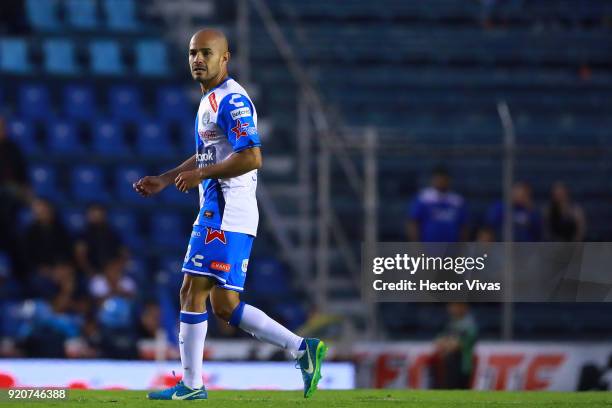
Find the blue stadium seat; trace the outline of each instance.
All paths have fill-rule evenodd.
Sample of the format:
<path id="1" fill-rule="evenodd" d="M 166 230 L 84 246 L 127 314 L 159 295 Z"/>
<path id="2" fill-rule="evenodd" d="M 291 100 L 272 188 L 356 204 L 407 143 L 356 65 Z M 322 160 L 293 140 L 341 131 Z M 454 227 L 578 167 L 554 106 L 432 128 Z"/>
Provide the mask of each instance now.
<path id="1" fill-rule="evenodd" d="M 254 258 L 249 263 L 247 275 L 249 291 L 256 295 L 258 299 L 264 300 L 272 296 L 280 296 L 290 294 L 290 288 L 286 279 L 288 274 L 285 267 L 274 258 Z"/>
<path id="2" fill-rule="evenodd" d="M 110 89 L 108 96 L 109 105 L 111 109 L 112 116 L 119 119 L 137 121 L 142 116 L 141 97 L 138 89 L 132 86 L 116 86 Z"/>
<path id="3" fill-rule="evenodd" d="M 102 75 L 120 75 L 124 73 L 124 68 L 121 56 L 121 51 L 119 45 L 116 41 L 108 40 L 95 40 L 91 42 L 89 49 L 90 55 L 90 63 L 91 69 L 95 74 Z"/>
<path id="4" fill-rule="evenodd" d="M 174 185 L 171 185 L 159 194 L 159 198 L 163 203 L 179 205 L 188 206 L 193 204 L 195 209 L 195 204 L 191 202 L 198 196 L 197 189 L 192 192 L 188 194 L 183 193 L 176 189 Z"/>
<path id="5" fill-rule="evenodd" d="M 8 134 L 21 148 L 24 154 L 28 155 L 37 153 L 40 150 L 35 138 L 32 124 L 28 121 L 17 118 L 11 118 L 8 122 Z"/>
<path id="6" fill-rule="evenodd" d="M 110 157 L 124 156 L 128 154 L 129 150 L 125 141 L 123 128 L 122 124 L 112 120 L 105 119 L 92 122 L 92 146 L 94 151 L 98 154 Z"/>
<path id="7" fill-rule="evenodd" d="M 158 268 L 159 269 L 169 274 L 176 274 L 180 272 L 183 264 L 183 259 L 173 256 L 167 256 L 169 257 L 164 257 L 159 261 Z"/>
<path id="8" fill-rule="evenodd" d="M 68 75 L 77 73 L 78 69 L 75 57 L 75 46 L 72 40 L 60 38 L 45 40 L 43 44 L 44 62 L 45 69 L 48 73 Z"/>
<path id="9" fill-rule="evenodd" d="M 49 94 L 47 88 L 41 85 L 23 85 L 19 91 L 19 106 L 21 115 L 26 119 L 35 119 L 48 118 L 52 114 L 49 99 Z"/>
<path id="10" fill-rule="evenodd" d="M 188 103 L 188 95 L 181 87 L 166 87 L 158 90 L 157 93 L 157 116 L 162 119 L 167 120 L 176 120 L 180 122 L 187 121 L 191 118 L 193 123 L 193 119 L 196 112 L 196 108 Z M 190 127 L 193 131 L 193 126 Z"/>
<path id="11" fill-rule="evenodd" d="M 136 148 L 139 154 L 146 155 L 152 155 L 168 157 L 176 153 L 169 137 L 167 127 L 160 123 L 156 123 L 151 121 L 145 121 L 146 123 L 139 127 L 136 142 Z"/>
<path id="12" fill-rule="evenodd" d="M 103 203 L 108 201 L 108 195 L 104 180 L 104 173 L 101 168 L 93 165 L 81 165 L 76 167 L 72 170 L 71 179 L 72 194 L 73 198 L 83 203 L 96 202 L 101 202 Z"/>
<path id="13" fill-rule="evenodd" d="M 135 166 L 123 166 L 115 170 L 115 196 L 121 201 L 127 203 L 134 203 L 144 205 L 150 204 L 152 200 L 143 198 L 133 190 L 132 184 L 148 174 L 143 167 Z"/>
<path id="14" fill-rule="evenodd" d="M 17 38 L 4 38 L 0 40 L 0 70 L 7 72 L 21 74 L 25 74 L 31 72 L 31 67 L 28 54 L 28 44 L 25 39 Z"/>
<path id="15" fill-rule="evenodd" d="M 91 119 L 94 115 L 96 111 L 96 103 L 93 90 L 90 86 L 80 85 L 69 85 L 64 88 L 63 95 L 63 109 L 67 116 L 74 119 L 87 120 Z"/>
<path id="16" fill-rule="evenodd" d="M 73 122 L 65 120 L 49 121 L 48 123 L 47 145 L 51 152 L 59 154 L 65 154 L 69 155 L 74 154 L 78 154 L 83 151 L 83 147 L 80 142 L 78 137 L 77 130 Z"/>
<path id="17" fill-rule="evenodd" d="M 141 240 L 142 230 L 139 226 L 137 218 L 134 213 L 127 211 L 114 211 L 109 214 L 109 220 L 112 226 L 116 229 L 124 243 L 129 247 L 134 250 L 142 248 L 142 238 Z"/>
<path id="18" fill-rule="evenodd" d="M 195 128 L 194 130 L 195 122 L 195 113 L 190 121 L 185 122 L 181 124 L 179 137 L 180 151 L 183 154 L 193 155 L 195 152 Z"/>
<path id="19" fill-rule="evenodd" d="M 136 16 L 136 3 L 132 0 L 103 0 L 103 7 L 107 21 L 107 25 L 110 29 L 122 31 L 128 31 L 137 29 L 139 26 Z"/>
<path id="20" fill-rule="evenodd" d="M 67 14 L 67 20 L 72 27 L 87 30 L 93 30 L 98 26 L 97 15 L 97 7 L 96 0 L 64 0 Z"/>
<path id="21" fill-rule="evenodd" d="M 150 231 L 152 243 L 155 245 L 171 249 L 176 249 L 185 247 L 188 240 L 187 228 L 188 224 L 177 214 L 164 212 L 154 212 L 150 218 Z"/>
<path id="22" fill-rule="evenodd" d="M 68 228 L 73 235 L 77 235 L 82 232 L 85 226 L 86 222 L 86 218 L 84 210 L 81 208 L 69 208 L 62 211 L 62 216 L 64 223 Z"/>
<path id="23" fill-rule="evenodd" d="M 148 76 L 162 76 L 167 74 L 169 70 L 168 65 L 166 45 L 162 41 L 156 40 L 147 40 L 145 41 L 139 41 L 136 45 L 136 68 L 138 73 Z"/>
<path id="24" fill-rule="evenodd" d="M 61 198 L 61 193 L 58 188 L 56 171 L 52 166 L 40 164 L 35 164 L 30 169 L 30 179 L 36 195 L 47 198 L 55 202 L 59 201 Z"/>
<path id="25" fill-rule="evenodd" d="M 60 28 L 60 24 L 58 18 L 58 0 L 27 0 L 25 9 L 28 20 L 30 24 L 34 29 L 52 31 Z"/>

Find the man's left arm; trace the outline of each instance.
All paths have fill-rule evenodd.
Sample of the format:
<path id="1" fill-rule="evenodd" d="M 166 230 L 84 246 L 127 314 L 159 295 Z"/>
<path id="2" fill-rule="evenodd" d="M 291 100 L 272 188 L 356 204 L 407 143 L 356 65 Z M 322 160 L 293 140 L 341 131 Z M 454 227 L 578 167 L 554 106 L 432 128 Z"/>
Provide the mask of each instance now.
<path id="1" fill-rule="evenodd" d="M 254 147 L 241 150 L 232 154 L 225 160 L 219 163 L 180 173 L 175 180 L 176 188 L 185 193 L 190 189 L 195 187 L 202 181 L 206 179 L 217 179 L 237 177 L 247 173 L 262 166 L 262 155 L 259 147 Z"/>

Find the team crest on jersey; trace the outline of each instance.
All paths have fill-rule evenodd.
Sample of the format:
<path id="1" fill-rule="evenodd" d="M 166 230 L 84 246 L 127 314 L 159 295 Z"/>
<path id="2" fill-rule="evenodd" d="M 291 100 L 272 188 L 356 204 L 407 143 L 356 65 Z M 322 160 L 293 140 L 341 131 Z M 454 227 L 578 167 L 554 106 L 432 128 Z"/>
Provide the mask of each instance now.
<path id="1" fill-rule="evenodd" d="M 210 103 L 211 107 L 216 114 L 218 107 L 215 94 L 214 92 L 210 94 L 208 98 Z"/>
<path id="2" fill-rule="evenodd" d="M 250 124 L 246 123 L 242 123 L 239 118 L 236 121 L 236 126 L 232 128 L 231 127 L 232 132 L 236 135 L 236 142 L 241 137 L 246 137 L 247 135 L 247 131 L 242 129 L 248 128 Z"/>
<path id="3" fill-rule="evenodd" d="M 227 243 L 225 233 L 223 230 L 211 228 L 212 227 L 206 227 L 207 231 L 207 233 L 205 239 L 205 244 L 209 244 L 210 243 L 216 239 L 220 241 L 221 243 L 225 244 Z"/>
<path id="4" fill-rule="evenodd" d="M 210 123 L 210 115 L 209 111 L 205 111 L 202 116 L 201 119 L 201 121 L 203 125 L 208 125 L 206 124 Z"/>

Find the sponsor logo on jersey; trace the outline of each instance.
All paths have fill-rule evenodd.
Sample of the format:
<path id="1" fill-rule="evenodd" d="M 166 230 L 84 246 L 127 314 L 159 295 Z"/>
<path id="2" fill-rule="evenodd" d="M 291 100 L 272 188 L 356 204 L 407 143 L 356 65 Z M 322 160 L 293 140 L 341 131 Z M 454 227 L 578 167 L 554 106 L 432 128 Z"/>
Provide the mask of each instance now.
<path id="1" fill-rule="evenodd" d="M 250 135 L 256 135 L 257 133 L 257 129 L 254 127 L 248 127 L 247 130 L 247 134 Z"/>
<path id="2" fill-rule="evenodd" d="M 230 97 L 229 103 L 233 105 L 238 108 L 242 107 L 246 104 L 243 103 L 245 102 L 237 101 L 236 100 L 241 98 L 243 96 L 239 94 L 232 94 L 231 99 Z"/>
<path id="3" fill-rule="evenodd" d="M 214 92 L 210 94 L 208 98 L 209 100 L 210 105 L 214 112 L 216 113 L 218 109 L 218 105 L 216 99 L 215 93 Z"/>
<path id="4" fill-rule="evenodd" d="M 247 131 L 243 128 L 248 128 L 250 124 L 246 123 L 241 123 L 240 119 L 236 119 L 236 123 L 235 127 L 231 128 L 231 131 L 235 134 L 236 138 L 236 141 L 238 141 L 240 137 L 246 137 L 247 135 Z"/>
<path id="5" fill-rule="evenodd" d="M 216 148 L 213 146 L 209 146 L 205 147 L 201 147 L 201 152 L 196 154 L 196 161 L 199 166 L 207 166 L 216 163 Z"/>
<path id="6" fill-rule="evenodd" d="M 204 256 L 199 254 L 195 254 L 191 259 L 192 263 L 197 267 L 202 267 L 204 263 L 200 262 L 204 259 Z"/>
<path id="7" fill-rule="evenodd" d="M 226 244 L 227 243 L 225 233 L 223 230 L 211 228 L 212 227 L 206 227 L 207 231 L 207 233 L 205 239 L 205 244 L 208 244 L 215 240 L 217 240 L 224 244 Z"/>
<path id="8" fill-rule="evenodd" d="M 251 116 L 250 108 L 246 107 L 242 108 L 241 108 L 230 111 L 230 114 L 233 120 L 235 120 L 238 118 L 243 117 L 247 117 Z"/>
<path id="9" fill-rule="evenodd" d="M 220 135 L 218 135 L 217 131 L 214 129 L 210 129 L 206 130 L 199 130 L 198 132 L 201 140 L 204 141 L 209 141 L 213 140 L 218 139 Z"/>
<path id="10" fill-rule="evenodd" d="M 247 271 L 249 259 L 247 258 L 248 259 L 243 259 L 241 268 L 242 270 L 242 272 L 246 273 Z"/>
<path id="11" fill-rule="evenodd" d="M 210 267 L 212 269 L 221 271 L 225 272 L 229 272 L 231 268 L 231 265 L 229 264 L 216 261 L 212 261 Z"/>
<path id="12" fill-rule="evenodd" d="M 214 216 L 214 212 L 209 210 L 207 210 L 204 212 L 204 216 L 207 218 L 212 218 Z"/>

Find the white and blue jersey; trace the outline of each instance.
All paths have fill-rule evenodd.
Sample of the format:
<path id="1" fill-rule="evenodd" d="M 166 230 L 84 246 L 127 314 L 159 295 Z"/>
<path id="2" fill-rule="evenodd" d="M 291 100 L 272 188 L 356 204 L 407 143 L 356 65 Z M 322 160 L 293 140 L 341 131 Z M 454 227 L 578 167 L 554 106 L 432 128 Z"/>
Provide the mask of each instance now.
<path id="1" fill-rule="evenodd" d="M 224 161 L 234 153 L 252 147 L 261 146 L 257 129 L 257 115 L 254 106 L 243 87 L 234 80 L 229 78 L 202 97 L 196 119 L 195 137 L 198 168 Z M 239 232 L 255 236 L 258 224 L 258 211 L 256 199 L 257 173 L 256 169 L 237 177 L 222 179 L 206 179 L 199 185 L 200 203 L 200 210 L 194 225 L 208 226 L 226 231 Z"/>
<path id="2" fill-rule="evenodd" d="M 237 291 L 243 290 L 252 243 L 257 230 L 259 216 L 256 199 L 257 173 L 256 169 L 240 176 L 222 179 L 205 179 L 199 186 L 199 197 L 200 209 L 195 222 L 182 270 L 187 274 L 207 276 L 216 280 L 218 285 L 224 288 Z M 245 149 L 261 146 L 257 129 L 257 114 L 254 106 L 243 87 L 230 77 L 202 97 L 195 122 L 195 141 L 197 166 L 202 167 L 222 162 L 235 153 Z"/>

